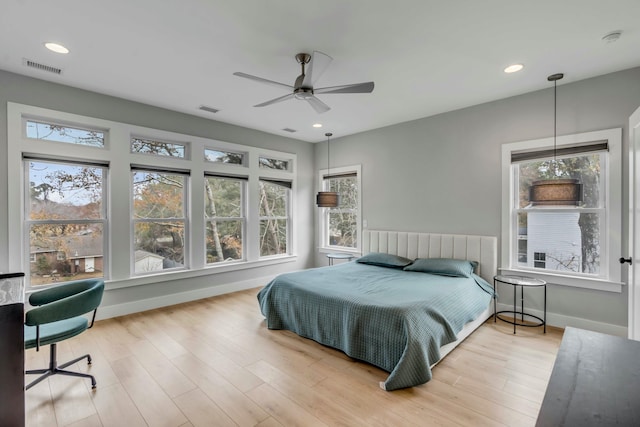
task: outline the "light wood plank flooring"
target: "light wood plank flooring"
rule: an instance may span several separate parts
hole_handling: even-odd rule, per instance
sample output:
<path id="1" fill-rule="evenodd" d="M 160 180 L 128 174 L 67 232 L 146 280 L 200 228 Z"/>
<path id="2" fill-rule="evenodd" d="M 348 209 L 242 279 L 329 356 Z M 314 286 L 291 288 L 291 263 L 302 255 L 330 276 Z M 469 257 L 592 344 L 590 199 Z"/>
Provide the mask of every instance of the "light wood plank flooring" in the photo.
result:
<path id="1" fill-rule="evenodd" d="M 286 331 L 267 330 L 256 300 L 257 288 L 184 304 L 97 322 L 93 329 L 58 345 L 60 363 L 88 352 L 94 357 L 91 367 L 82 361 L 69 368 L 91 373 L 97 377 L 98 388 L 92 392 L 89 380 L 57 375 L 43 382 L 26 392 L 27 426 L 317 426 L 408 426 L 412 425 L 519 426 L 534 425 L 562 336 L 562 330 L 548 327 L 546 336 L 540 328 L 520 328 L 514 337 L 511 325 L 490 319 L 432 370 L 434 379 L 422 386 L 391 392 L 382 391 L 377 384 L 388 376 L 386 372 Z M 27 369 L 47 366 L 48 351 L 47 347 L 39 352 L 30 349 L 26 353 Z"/>

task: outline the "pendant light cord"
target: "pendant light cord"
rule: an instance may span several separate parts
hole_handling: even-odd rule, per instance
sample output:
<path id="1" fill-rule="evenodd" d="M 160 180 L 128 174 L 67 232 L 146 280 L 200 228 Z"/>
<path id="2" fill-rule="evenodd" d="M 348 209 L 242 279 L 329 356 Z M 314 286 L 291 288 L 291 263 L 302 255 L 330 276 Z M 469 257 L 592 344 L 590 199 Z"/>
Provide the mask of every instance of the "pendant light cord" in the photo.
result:
<path id="1" fill-rule="evenodd" d="M 332 133 L 326 133 L 325 136 L 327 136 L 327 149 L 328 153 L 327 160 L 327 174 L 329 178 L 330 176 L 330 138 L 332 135 Z"/>
<path id="2" fill-rule="evenodd" d="M 558 174 L 558 169 L 556 156 L 557 152 L 557 145 L 556 141 L 557 137 L 557 81 L 564 77 L 564 73 L 559 73 L 550 75 L 547 79 L 554 82 L 554 154 L 553 158 L 554 172 L 554 179 Z"/>
<path id="3" fill-rule="evenodd" d="M 557 80 L 554 80 L 554 175 L 557 176 L 558 174 L 557 157 L 556 159 L 557 149 L 556 141 L 557 135 Z"/>

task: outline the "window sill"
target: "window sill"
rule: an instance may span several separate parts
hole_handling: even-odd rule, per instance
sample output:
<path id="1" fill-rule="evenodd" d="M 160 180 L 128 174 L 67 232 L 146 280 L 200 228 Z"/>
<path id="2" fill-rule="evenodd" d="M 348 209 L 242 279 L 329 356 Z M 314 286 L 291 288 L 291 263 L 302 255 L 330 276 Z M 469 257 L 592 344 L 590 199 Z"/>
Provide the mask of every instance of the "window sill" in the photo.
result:
<path id="1" fill-rule="evenodd" d="M 499 268 L 500 274 L 509 275 L 518 275 L 530 277 L 546 281 L 549 284 L 574 287 L 588 289 L 619 293 L 622 293 L 622 287 L 627 284 L 623 282 L 619 282 L 594 278 L 582 277 L 576 277 L 566 276 L 523 269 Z"/>
<path id="2" fill-rule="evenodd" d="M 271 258 L 266 260 L 262 259 L 257 261 L 243 262 L 237 262 L 221 265 L 210 265 L 201 269 L 193 270 L 182 270 L 135 277 L 119 280 L 109 280 L 105 281 L 107 290 L 172 281 L 235 271 L 262 267 L 292 262 L 297 260 L 297 255 L 287 255 L 275 258 Z"/>

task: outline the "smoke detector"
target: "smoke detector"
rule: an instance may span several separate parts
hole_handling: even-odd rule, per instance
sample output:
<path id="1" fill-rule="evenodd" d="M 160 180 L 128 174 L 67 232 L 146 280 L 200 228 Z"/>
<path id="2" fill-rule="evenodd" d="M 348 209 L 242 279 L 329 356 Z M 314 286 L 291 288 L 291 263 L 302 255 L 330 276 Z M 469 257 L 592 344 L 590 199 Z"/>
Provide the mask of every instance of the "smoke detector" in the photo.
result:
<path id="1" fill-rule="evenodd" d="M 602 41 L 608 44 L 608 43 L 612 43 L 616 41 L 621 37 L 622 31 L 620 30 L 616 30 L 609 33 L 602 37 Z"/>

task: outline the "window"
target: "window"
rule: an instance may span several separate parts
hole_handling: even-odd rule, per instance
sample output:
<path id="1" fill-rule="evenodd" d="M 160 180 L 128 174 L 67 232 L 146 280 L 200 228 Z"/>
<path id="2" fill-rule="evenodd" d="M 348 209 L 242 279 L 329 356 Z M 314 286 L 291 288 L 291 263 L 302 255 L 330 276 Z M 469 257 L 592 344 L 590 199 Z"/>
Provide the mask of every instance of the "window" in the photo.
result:
<path id="1" fill-rule="evenodd" d="M 211 264 L 232 261 L 242 260 L 244 256 L 243 241 L 245 226 L 244 204 L 246 183 L 246 179 L 221 176 L 205 176 L 205 198 L 206 242 L 206 263 Z"/>
<path id="2" fill-rule="evenodd" d="M 275 255 L 287 254 L 289 243 L 289 225 L 291 186 L 291 182 L 274 180 L 261 178 L 259 182 L 260 193 L 259 198 L 260 236 L 260 257 Z"/>
<path id="3" fill-rule="evenodd" d="M 546 254 L 542 252 L 534 252 L 534 267 L 539 268 L 546 268 Z"/>
<path id="4" fill-rule="evenodd" d="M 619 232 L 621 223 L 620 166 L 621 139 L 619 130 L 603 131 L 558 137 L 557 151 L 553 151 L 553 140 L 548 139 L 508 144 L 503 145 L 503 247 L 502 270 L 525 271 L 553 283 L 567 284 L 607 290 L 618 290 L 620 274 L 615 262 L 620 254 Z M 542 205 L 530 202 L 529 191 L 534 181 L 558 178 L 578 179 L 582 186 L 582 199 L 577 205 Z"/>
<path id="5" fill-rule="evenodd" d="M 34 139 L 67 143 L 98 147 L 104 147 L 105 143 L 105 134 L 103 131 L 84 129 L 63 125 L 32 120 L 25 120 L 26 129 L 26 134 L 27 138 Z"/>
<path id="6" fill-rule="evenodd" d="M 7 160 L 3 180 L 16 185 L 7 185 L 7 247 L 25 249 L 7 252 L 7 269 L 25 272 L 25 283 L 32 288 L 87 277 L 105 277 L 110 288 L 190 281 L 203 276 L 290 262 L 294 260 L 296 225 L 294 221 L 296 202 L 292 192 L 296 179 L 296 154 L 106 120 L 8 102 L 7 107 Z"/>
<path id="7" fill-rule="evenodd" d="M 131 153 L 140 153 L 161 156 L 184 158 L 186 157 L 187 149 L 187 145 L 183 143 L 169 142 L 133 137 L 131 140 Z"/>
<path id="8" fill-rule="evenodd" d="M 232 164 L 239 165 L 243 165 L 245 157 L 244 153 L 239 153 L 228 151 L 205 148 L 205 159 L 207 162 L 220 163 Z"/>
<path id="9" fill-rule="evenodd" d="M 28 185 L 27 190 L 28 207 L 25 211 L 25 221 L 29 235 L 30 285 L 35 286 L 50 284 L 56 276 L 72 280 L 84 278 L 104 277 L 105 253 L 106 255 L 104 233 L 107 226 L 104 188 L 108 169 L 104 166 L 67 162 L 53 162 L 32 158 L 25 158 L 24 162 Z"/>
<path id="10" fill-rule="evenodd" d="M 526 242 L 526 259 L 517 262 L 519 267 L 531 267 L 563 272 L 600 275 L 601 247 L 599 242 L 606 241 L 606 228 L 601 225 L 605 218 L 604 200 L 606 181 L 607 153 L 608 149 L 607 144 L 591 144 L 580 147 L 587 152 L 563 156 L 556 159 L 545 157 L 514 163 L 514 175 L 518 181 L 517 206 L 514 210 L 518 217 L 518 233 L 516 237 L 519 244 Z M 534 181 L 554 178 L 575 178 L 581 182 L 583 190 L 582 202 L 577 206 L 536 206 L 529 201 L 529 189 Z M 529 157 L 535 157 L 536 152 L 531 152 Z M 535 254 L 540 254 L 543 258 L 539 259 Z M 526 261 L 533 259 L 533 265 Z M 522 154 L 513 158 L 523 157 Z"/>
<path id="11" fill-rule="evenodd" d="M 349 250 L 353 251 L 359 249 L 360 211 L 360 166 L 353 166 L 344 168 L 332 169 L 329 176 L 326 171 L 320 171 L 321 185 L 322 191 L 330 191 L 339 193 L 339 206 L 335 208 L 322 208 L 322 219 L 320 227 L 322 246 L 326 248 Z"/>
<path id="12" fill-rule="evenodd" d="M 290 162 L 289 160 L 284 160 L 260 156 L 259 159 L 259 167 L 262 168 L 270 169 L 287 171 L 289 170 Z"/>
<path id="13" fill-rule="evenodd" d="M 134 258 L 134 273 L 143 274 L 185 267 L 186 229 L 186 208 L 185 203 L 186 197 L 187 175 L 181 173 L 134 169 L 132 173 L 133 191 L 133 236 Z"/>

